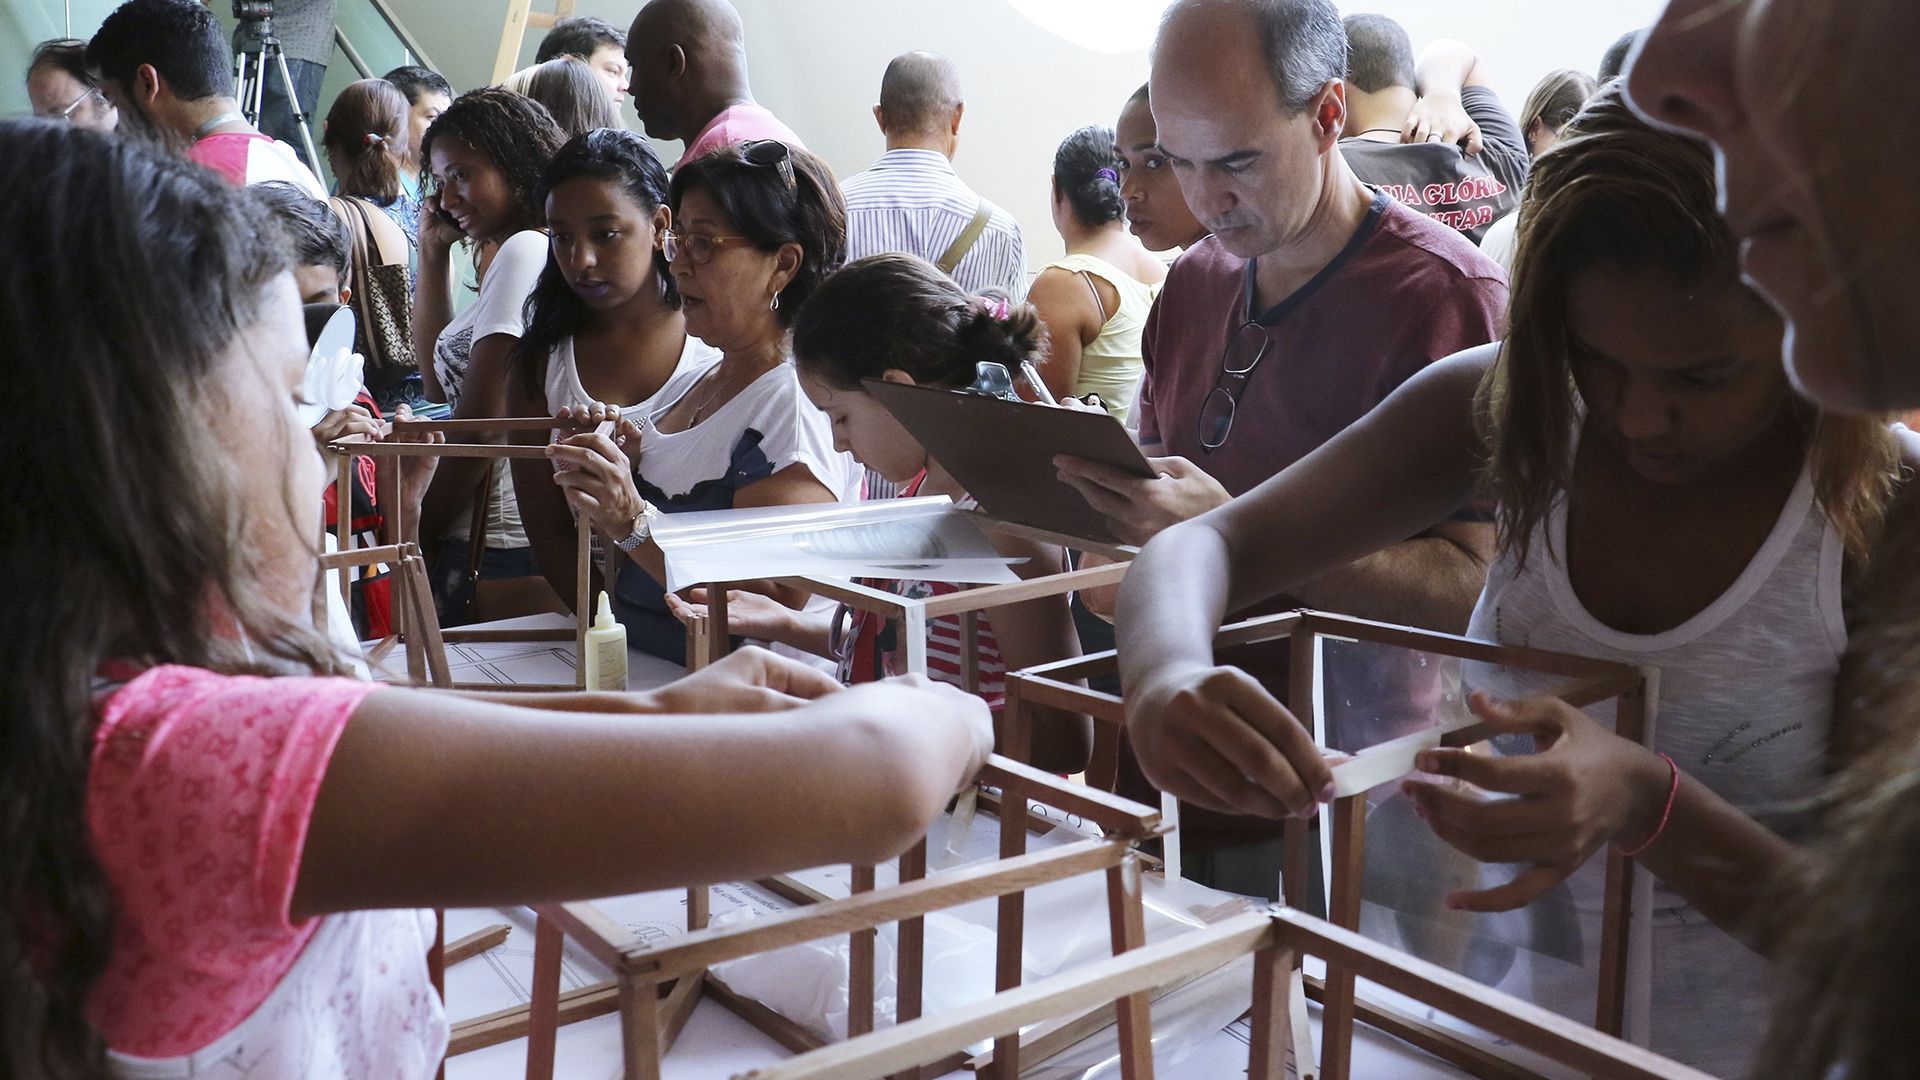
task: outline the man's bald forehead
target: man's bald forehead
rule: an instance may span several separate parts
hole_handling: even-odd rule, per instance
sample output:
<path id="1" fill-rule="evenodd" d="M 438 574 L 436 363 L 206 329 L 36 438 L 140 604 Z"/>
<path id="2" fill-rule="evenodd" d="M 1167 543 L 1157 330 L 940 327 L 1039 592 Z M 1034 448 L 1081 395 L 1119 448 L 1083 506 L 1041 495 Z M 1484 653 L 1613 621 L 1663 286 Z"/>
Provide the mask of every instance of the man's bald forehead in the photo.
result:
<path id="1" fill-rule="evenodd" d="M 963 103 L 964 99 L 957 68 L 947 57 L 931 52 L 915 51 L 898 55 L 888 65 L 883 76 L 879 104 L 889 124 L 906 130 L 943 126 L 954 109 Z"/>

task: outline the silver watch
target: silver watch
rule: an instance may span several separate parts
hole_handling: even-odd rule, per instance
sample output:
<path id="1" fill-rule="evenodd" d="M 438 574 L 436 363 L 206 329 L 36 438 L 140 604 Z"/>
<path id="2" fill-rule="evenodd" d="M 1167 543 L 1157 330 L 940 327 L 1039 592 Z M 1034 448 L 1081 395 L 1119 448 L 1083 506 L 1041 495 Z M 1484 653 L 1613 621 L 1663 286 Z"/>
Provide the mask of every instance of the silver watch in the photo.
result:
<path id="1" fill-rule="evenodd" d="M 630 535 L 615 542 L 616 547 L 623 552 L 630 552 L 650 538 L 653 521 L 661 513 L 655 506 L 643 500 L 641 511 L 633 517 Z"/>

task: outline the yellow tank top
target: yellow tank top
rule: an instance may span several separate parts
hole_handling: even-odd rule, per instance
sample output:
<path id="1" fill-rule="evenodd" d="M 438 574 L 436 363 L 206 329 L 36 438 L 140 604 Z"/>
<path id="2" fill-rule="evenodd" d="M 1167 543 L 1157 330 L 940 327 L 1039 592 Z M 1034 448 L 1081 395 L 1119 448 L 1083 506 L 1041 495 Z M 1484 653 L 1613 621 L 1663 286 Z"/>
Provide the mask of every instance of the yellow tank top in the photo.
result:
<path id="1" fill-rule="evenodd" d="M 1143 371 L 1141 335 L 1157 289 L 1134 278 L 1107 261 L 1089 254 L 1070 254 L 1046 266 L 1102 279 L 1114 287 L 1120 299 L 1116 309 L 1110 312 L 1097 337 L 1082 348 L 1074 395 L 1097 394 L 1112 416 L 1127 423 Z"/>

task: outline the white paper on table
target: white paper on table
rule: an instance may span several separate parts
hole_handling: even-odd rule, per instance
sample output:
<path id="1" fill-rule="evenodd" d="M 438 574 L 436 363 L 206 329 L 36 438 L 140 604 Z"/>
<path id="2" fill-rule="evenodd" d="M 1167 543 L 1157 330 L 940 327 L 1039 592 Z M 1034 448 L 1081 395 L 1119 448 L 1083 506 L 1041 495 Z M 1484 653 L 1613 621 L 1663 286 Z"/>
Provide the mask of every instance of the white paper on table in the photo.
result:
<path id="1" fill-rule="evenodd" d="M 945 495 L 844 504 L 816 504 L 684 513 L 663 516 L 655 520 L 650 534 L 664 554 L 669 592 L 700 584 L 788 576 L 902 578 L 977 584 L 1000 584 L 1018 581 L 1010 566 L 1020 560 L 1001 555 L 978 526 L 971 512 L 955 509 Z"/>

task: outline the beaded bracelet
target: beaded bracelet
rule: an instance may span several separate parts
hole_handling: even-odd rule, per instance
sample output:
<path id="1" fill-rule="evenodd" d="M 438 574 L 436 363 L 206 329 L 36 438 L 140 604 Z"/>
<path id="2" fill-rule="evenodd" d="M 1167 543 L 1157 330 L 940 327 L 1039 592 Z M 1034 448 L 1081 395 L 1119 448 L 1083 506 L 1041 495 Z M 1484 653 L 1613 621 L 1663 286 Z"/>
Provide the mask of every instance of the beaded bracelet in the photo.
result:
<path id="1" fill-rule="evenodd" d="M 1670 755 L 1661 752 L 1660 756 L 1670 766 L 1671 782 L 1664 809 L 1655 830 L 1644 842 L 1630 849 L 1620 849 L 1619 854 L 1624 857 L 1634 857 L 1652 845 L 1664 832 L 1669 820 L 1677 794 L 1679 783 L 1679 772 L 1676 764 Z"/>

